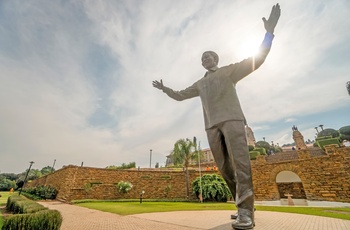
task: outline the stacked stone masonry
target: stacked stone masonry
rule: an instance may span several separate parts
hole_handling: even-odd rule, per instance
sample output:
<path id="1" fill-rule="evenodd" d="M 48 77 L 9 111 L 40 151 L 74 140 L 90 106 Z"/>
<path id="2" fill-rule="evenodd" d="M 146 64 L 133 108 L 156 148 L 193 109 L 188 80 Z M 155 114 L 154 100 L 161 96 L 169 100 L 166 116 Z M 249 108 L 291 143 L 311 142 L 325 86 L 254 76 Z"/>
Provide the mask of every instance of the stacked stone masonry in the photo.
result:
<path id="1" fill-rule="evenodd" d="M 164 169 L 154 170 L 115 170 L 96 168 L 72 166 L 67 166 L 53 173 L 35 180 L 27 184 L 27 186 L 35 186 L 41 184 L 51 185 L 58 190 L 58 194 L 57 198 L 68 202 L 73 200 L 88 199 L 100 199 L 104 200 L 117 199 L 139 199 L 141 191 L 146 191 L 142 198 L 149 199 L 182 199 L 186 198 L 186 173 L 182 170 L 173 171 Z M 290 171 L 298 175 L 301 180 L 301 184 L 287 185 L 283 185 L 287 188 L 294 187 L 291 191 L 297 198 L 304 194 L 308 200 L 350 202 L 350 147 L 337 148 L 333 147 L 327 148 L 325 154 L 315 154 L 307 149 L 297 151 L 298 157 L 296 158 L 286 154 L 286 159 L 280 156 L 278 160 L 267 161 L 269 156 L 260 156 L 255 160 L 251 161 L 252 165 L 253 181 L 256 200 L 280 200 L 283 192 L 276 182 L 276 178 L 277 174 L 283 171 Z M 118 193 L 116 184 L 121 181 L 128 181 L 134 186 L 127 194 Z M 192 193 L 191 183 L 194 179 L 199 176 L 199 171 L 194 169 L 189 171 L 190 191 L 190 199 L 197 199 Z M 206 173 L 219 173 L 216 171 L 202 171 L 201 174 Z"/>

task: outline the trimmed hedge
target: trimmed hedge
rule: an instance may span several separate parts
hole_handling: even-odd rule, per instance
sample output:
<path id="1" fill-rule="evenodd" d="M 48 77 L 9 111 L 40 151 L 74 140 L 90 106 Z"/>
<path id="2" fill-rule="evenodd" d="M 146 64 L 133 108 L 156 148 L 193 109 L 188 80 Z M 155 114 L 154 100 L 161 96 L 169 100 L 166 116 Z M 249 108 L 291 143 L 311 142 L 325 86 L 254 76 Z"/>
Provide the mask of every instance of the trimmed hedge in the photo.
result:
<path id="1" fill-rule="evenodd" d="M 11 212 L 16 214 L 15 215 L 9 216 L 4 219 L 2 230 L 36 230 L 40 229 L 51 230 L 59 230 L 62 222 L 62 217 L 60 213 L 56 210 L 49 210 L 43 206 L 23 196 L 16 195 L 12 195 L 7 199 L 6 209 Z"/>
<path id="2" fill-rule="evenodd" d="M 317 142 L 318 146 L 324 150 L 324 146 L 329 145 L 337 145 L 339 148 L 340 144 L 339 139 L 337 138 L 329 138 L 331 139 L 319 140 Z"/>
<path id="3" fill-rule="evenodd" d="M 254 148 L 253 151 L 257 151 L 261 154 L 259 155 L 266 155 L 266 149 L 261 147 L 256 147 L 258 148 Z"/>
<path id="4" fill-rule="evenodd" d="M 23 196 L 15 195 L 11 195 L 13 196 L 9 196 L 7 201 L 6 208 L 9 211 L 16 214 L 21 214 L 32 213 L 47 209 L 43 206 L 31 200 L 30 200 Z"/>
<path id="5" fill-rule="evenodd" d="M 250 151 L 249 154 L 250 154 L 250 158 L 251 160 L 255 160 L 258 155 L 259 157 L 260 153 L 259 151 Z"/>
<path id="6" fill-rule="evenodd" d="M 20 214 L 9 216 L 4 219 L 4 223 L 2 229 L 3 230 L 55 230 L 59 230 L 62 222 L 62 218 L 60 213 L 56 210 L 43 210 L 38 212 L 29 214 Z"/>

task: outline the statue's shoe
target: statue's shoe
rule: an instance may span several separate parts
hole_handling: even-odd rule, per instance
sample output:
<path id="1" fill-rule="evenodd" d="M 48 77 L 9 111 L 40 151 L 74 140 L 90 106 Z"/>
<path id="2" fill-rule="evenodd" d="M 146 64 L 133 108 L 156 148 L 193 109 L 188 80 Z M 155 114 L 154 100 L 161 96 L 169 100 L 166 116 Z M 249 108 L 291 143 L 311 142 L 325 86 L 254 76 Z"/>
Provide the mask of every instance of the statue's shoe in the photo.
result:
<path id="1" fill-rule="evenodd" d="M 242 214 L 238 215 L 237 213 L 233 215 L 231 215 L 231 219 L 232 217 L 236 217 L 235 221 L 232 224 L 232 228 L 236 230 L 246 230 L 253 229 L 255 225 L 255 223 L 252 217 L 252 215 L 248 215 Z"/>
<path id="2" fill-rule="evenodd" d="M 251 217 L 247 216 L 240 215 L 232 224 L 232 228 L 236 230 L 246 230 L 253 229 L 254 227 L 254 223 Z"/>

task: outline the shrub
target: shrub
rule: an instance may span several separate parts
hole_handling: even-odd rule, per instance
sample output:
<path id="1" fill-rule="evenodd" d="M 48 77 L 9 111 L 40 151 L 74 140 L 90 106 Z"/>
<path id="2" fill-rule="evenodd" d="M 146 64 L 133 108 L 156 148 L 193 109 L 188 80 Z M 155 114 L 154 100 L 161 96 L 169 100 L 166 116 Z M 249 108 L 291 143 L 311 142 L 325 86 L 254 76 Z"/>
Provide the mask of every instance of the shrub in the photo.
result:
<path id="1" fill-rule="evenodd" d="M 126 193 L 132 189 L 133 185 L 129 182 L 120 181 L 117 185 L 117 190 L 121 193 Z"/>
<path id="2" fill-rule="evenodd" d="M 346 140 L 350 141 L 350 124 L 349 126 L 345 126 L 340 128 L 339 130 L 340 136 L 340 141 L 342 141 Z"/>
<path id="3" fill-rule="evenodd" d="M 273 149 L 275 153 L 282 152 L 283 152 L 283 149 L 282 148 L 278 146 L 274 146 L 274 148 Z"/>
<path id="4" fill-rule="evenodd" d="M 48 210 L 43 206 L 23 196 L 13 195 L 7 198 L 6 210 L 10 211 L 16 215 L 9 216 L 4 219 L 2 230 L 13 230 L 17 229 L 34 230 L 42 229 L 49 230 L 57 230 L 60 228 L 62 221 L 62 216 L 58 211 L 54 210 Z"/>
<path id="5" fill-rule="evenodd" d="M 55 199 L 57 195 L 57 191 L 54 187 L 50 186 L 42 185 L 40 185 L 36 187 L 32 187 L 23 189 L 23 191 L 27 193 L 41 198 L 42 199 Z"/>
<path id="6" fill-rule="evenodd" d="M 254 148 L 253 152 L 254 151 L 258 151 L 260 154 L 261 155 L 266 155 L 266 151 L 265 148 L 259 147 L 258 148 Z"/>
<path id="7" fill-rule="evenodd" d="M 269 151 L 271 148 L 271 146 L 268 142 L 264 141 L 258 141 L 256 144 L 256 148 L 263 148 L 267 151 Z"/>
<path id="8" fill-rule="evenodd" d="M 254 148 L 254 146 L 250 145 L 248 145 L 248 151 L 252 151 Z"/>
<path id="9" fill-rule="evenodd" d="M 251 160 L 255 160 L 258 155 L 259 157 L 260 153 L 259 151 L 250 151 L 249 154 L 250 154 L 250 158 Z"/>
<path id="10" fill-rule="evenodd" d="M 11 195 L 13 196 L 8 197 L 6 208 L 7 210 L 17 214 L 32 213 L 43 210 L 48 209 L 43 206 L 31 200 L 30 200 L 23 196 L 15 195 Z"/>
<path id="11" fill-rule="evenodd" d="M 44 210 L 29 214 L 19 214 L 6 217 L 3 224 L 2 230 L 14 230 L 16 229 L 35 230 L 43 229 L 48 230 L 59 230 L 62 222 L 62 217 L 60 213 L 56 210 Z"/>
<path id="12" fill-rule="evenodd" d="M 202 191 L 202 197 L 203 201 L 210 201 L 225 202 L 233 197 L 226 183 L 222 177 L 223 176 L 221 176 L 217 174 L 206 174 L 201 177 L 202 178 L 198 177 L 192 182 L 193 192 L 196 194 L 197 198 Z M 201 187 L 200 184 L 200 180 L 201 182 Z"/>
<path id="13" fill-rule="evenodd" d="M 350 124 L 349 126 L 345 126 L 340 128 L 339 131 L 340 134 L 350 135 Z"/>

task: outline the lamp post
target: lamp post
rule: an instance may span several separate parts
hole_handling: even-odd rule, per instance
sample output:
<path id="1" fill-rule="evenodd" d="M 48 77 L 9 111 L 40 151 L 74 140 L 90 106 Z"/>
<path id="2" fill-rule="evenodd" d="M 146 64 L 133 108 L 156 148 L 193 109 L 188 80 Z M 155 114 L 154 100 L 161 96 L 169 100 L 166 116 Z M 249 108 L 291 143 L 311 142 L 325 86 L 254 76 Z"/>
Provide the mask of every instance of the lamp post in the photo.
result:
<path id="1" fill-rule="evenodd" d="M 140 194 L 140 204 L 142 204 L 142 200 L 144 192 L 145 193 L 144 189 Z"/>
<path id="2" fill-rule="evenodd" d="M 195 151 L 198 155 L 198 163 L 199 175 L 200 181 L 199 185 L 200 183 L 200 188 L 199 197 L 201 204 L 202 202 L 202 192 L 201 177 L 202 177 L 201 174 L 201 168 L 200 153 L 199 149 L 197 149 L 197 140 L 195 136 L 194 135 L 193 141 L 195 149 Z M 200 147 L 200 142 L 199 145 Z"/>
<path id="3" fill-rule="evenodd" d="M 54 159 L 53 166 L 52 167 L 54 171 L 54 167 L 55 165 L 56 159 Z"/>
<path id="4" fill-rule="evenodd" d="M 152 149 L 150 149 L 150 164 L 149 168 L 151 168 L 152 154 Z"/>
<path id="5" fill-rule="evenodd" d="M 19 195 L 21 195 L 22 190 L 25 184 L 27 177 L 34 162 L 32 161 L 29 162 L 30 164 L 29 168 L 24 179 L 23 185 L 20 190 Z"/>

